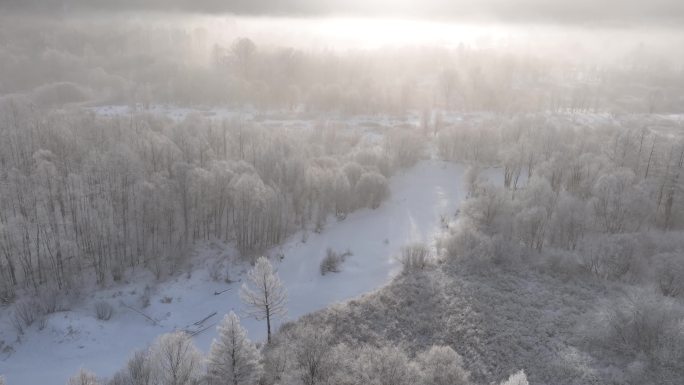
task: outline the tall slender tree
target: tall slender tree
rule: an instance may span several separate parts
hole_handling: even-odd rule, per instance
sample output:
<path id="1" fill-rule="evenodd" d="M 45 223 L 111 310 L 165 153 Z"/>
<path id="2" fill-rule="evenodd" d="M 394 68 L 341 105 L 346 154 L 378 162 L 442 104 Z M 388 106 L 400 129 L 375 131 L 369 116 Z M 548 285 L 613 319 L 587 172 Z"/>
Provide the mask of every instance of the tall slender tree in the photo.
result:
<path id="1" fill-rule="evenodd" d="M 226 315 L 217 328 L 219 336 L 212 343 L 208 357 L 207 374 L 209 385 L 247 385 L 256 384 L 260 376 L 261 371 L 260 354 L 256 347 L 247 337 L 246 331 L 240 324 L 239 317 L 232 311 Z"/>
<path id="2" fill-rule="evenodd" d="M 267 324 L 267 334 L 268 342 L 271 343 L 271 321 L 273 317 L 282 316 L 286 315 L 286 306 L 287 296 L 286 291 L 279 278 L 268 259 L 264 257 L 260 257 L 256 262 L 255 267 L 248 272 L 248 277 L 249 285 L 243 284 L 240 294 L 242 300 L 247 306 L 247 314 L 257 320 L 266 320 Z"/>

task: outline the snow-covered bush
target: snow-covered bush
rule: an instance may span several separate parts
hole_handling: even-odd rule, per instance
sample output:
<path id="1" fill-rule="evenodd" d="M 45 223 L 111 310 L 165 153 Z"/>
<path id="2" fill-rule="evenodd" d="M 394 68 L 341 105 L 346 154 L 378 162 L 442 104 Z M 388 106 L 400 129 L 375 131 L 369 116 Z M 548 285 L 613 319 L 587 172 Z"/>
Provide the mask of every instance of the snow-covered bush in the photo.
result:
<path id="1" fill-rule="evenodd" d="M 489 234 L 496 233 L 503 233 L 505 229 L 501 229 L 502 224 L 500 223 L 502 219 L 512 222 L 509 198 L 505 190 L 489 182 L 484 182 L 476 185 L 472 193 L 472 197 L 462 203 L 460 211 L 464 217 L 480 230 Z"/>
<path id="2" fill-rule="evenodd" d="M 645 294 L 636 294 L 620 299 L 609 308 L 600 320 L 599 329 L 602 333 L 600 341 L 607 347 L 621 352 L 626 355 L 644 354 L 648 357 L 654 358 L 659 357 L 675 361 L 684 359 L 684 350 L 680 349 L 684 342 L 684 329 L 680 326 L 684 316 L 684 308 L 678 303 L 670 299 L 654 294 L 647 293 Z"/>
<path id="3" fill-rule="evenodd" d="M 638 229 L 641 223 L 647 219 L 652 210 L 652 203 L 646 196 L 644 191 L 635 184 L 635 174 L 630 170 L 622 168 L 601 175 L 594 185 L 591 202 L 596 222 L 603 231 L 613 234 Z"/>
<path id="4" fill-rule="evenodd" d="M 355 154 L 354 159 L 357 163 L 364 167 L 365 171 L 376 172 L 387 178 L 391 176 L 392 169 L 390 160 L 388 156 L 377 148 L 363 148 Z"/>
<path id="5" fill-rule="evenodd" d="M 114 310 L 113 308 L 108 302 L 104 301 L 99 301 L 94 305 L 95 309 L 96 316 L 98 320 L 102 320 L 106 321 L 110 319 L 112 317 Z"/>
<path id="6" fill-rule="evenodd" d="M 42 314 L 51 314 L 56 312 L 59 308 L 59 290 L 44 290 L 39 297 L 40 305 Z"/>
<path id="7" fill-rule="evenodd" d="M 295 344 L 293 348 L 293 358 L 294 368 L 288 375 L 297 377 L 305 385 L 312 385 L 324 383 L 332 376 L 335 365 L 330 344 L 331 338 L 330 330 L 326 329 L 321 329 L 306 325 L 295 330 L 294 337 L 290 342 Z"/>
<path id="8" fill-rule="evenodd" d="M 344 344 L 339 344 L 330 348 L 327 354 L 332 363 L 327 367 L 329 372 L 328 383 L 332 384 L 357 385 L 373 384 L 382 385 L 408 385 L 421 384 L 421 374 L 417 364 L 410 360 L 407 355 L 401 348 L 394 346 L 390 347 L 386 346 L 379 347 L 364 344 L 360 346 L 350 347 Z"/>
<path id="9" fill-rule="evenodd" d="M 16 291 L 14 285 L 8 280 L 4 279 L 0 279 L 0 303 L 4 304 L 11 303 L 15 299 L 16 295 Z"/>
<path id="10" fill-rule="evenodd" d="M 330 249 L 327 248 L 326 255 L 321 262 L 320 267 L 320 272 L 322 276 L 329 272 L 339 272 L 339 265 L 341 264 L 342 260 L 339 255 Z"/>
<path id="11" fill-rule="evenodd" d="M 110 272 L 112 277 L 113 282 L 120 282 L 123 278 L 124 270 L 122 266 L 118 265 L 115 265 L 110 268 Z"/>
<path id="12" fill-rule="evenodd" d="M 150 304 L 150 299 L 152 291 L 151 287 L 147 284 L 144 289 L 139 298 L 140 304 L 142 308 L 147 308 Z"/>
<path id="13" fill-rule="evenodd" d="M 489 261 L 493 255 L 494 250 L 491 238 L 485 234 L 479 231 L 467 221 L 462 221 L 455 227 L 451 233 L 447 235 L 445 239 L 442 240 L 441 245 L 445 250 L 448 258 L 455 260 L 461 260 L 466 259 L 484 261 Z"/>
<path id="14" fill-rule="evenodd" d="M 419 382 L 420 374 L 418 369 L 414 363 L 410 361 L 406 353 L 401 349 L 395 346 L 377 348 L 375 347 L 365 346 L 356 352 L 357 358 L 356 368 L 358 381 L 357 384 L 405 385 L 413 385 Z"/>
<path id="15" fill-rule="evenodd" d="M 384 200 L 388 197 L 390 192 L 387 180 L 382 174 L 375 172 L 367 172 L 361 176 L 356 186 L 356 190 L 358 205 L 360 207 L 367 207 L 373 209 L 378 208 L 382 202 Z"/>
<path id="16" fill-rule="evenodd" d="M 270 384 L 279 383 L 283 378 L 289 365 L 291 364 L 291 357 L 290 352 L 286 343 L 282 343 L 278 342 L 266 345 L 263 350 L 263 358 L 264 362 L 263 369 L 264 369 L 263 378 L 265 384 Z"/>
<path id="17" fill-rule="evenodd" d="M 106 385 L 129 385 L 133 383 L 124 370 L 119 370 L 121 371 L 116 372 L 112 377 L 107 380 Z"/>
<path id="18" fill-rule="evenodd" d="M 423 157 L 425 145 L 424 139 L 414 130 L 402 130 L 398 131 L 394 131 L 386 135 L 384 144 L 386 152 L 390 155 L 394 163 L 397 168 L 407 168 L 413 166 Z"/>
<path id="19" fill-rule="evenodd" d="M 168 385 L 182 385 L 193 384 L 199 381 L 203 374 L 202 365 L 203 359 L 201 354 L 195 346 L 191 337 L 187 333 L 180 331 L 165 334 L 157 338 L 150 351 L 150 358 L 152 366 L 152 375 L 153 383 Z"/>
<path id="20" fill-rule="evenodd" d="M 355 189 L 356 185 L 364 171 L 362 166 L 355 162 L 349 162 L 342 167 L 342 171 L 346 176 L 349 182 L 350 189 Z"/>
<path id="21" fill-rule="evenodd" d="M 499 385 L 529 385 L 526 374 L 525 374 L 523 370 L 521 370 L 513 374 L 505 381 L 504 381 Z"/>
<path id="22" fill-rule="evenodd" d="M 14 305 L 14 322 L 26 327 L 31 326 L 42 313 L 41 304 L 37 301 L 33 299 L 23 299 L 18 301 Z"/>
<path id="23" fill-rule="evenodd" d="M 480 179 L 481 167 L 477 164 L 473 164 L 468 166 L 464 174 L 464 181 L 466 185 L 467 194 L 465 198 L 470 198 L 476 192 L 478 184 L 482 183 Z"/>
<path id="24" fill-rule="evenodd" d="M 579 252 L 581 256 L 580 262 L 585 270 L 603 279 L 620 279 L 629 273 L 635 266 L 637 257 L 636 252 L 636 242 L 634 236 L 630 234 L 607 234 L 584 239 L 579 246 Z"/>
<path id="25" fill-rule="evenodd" d="M 226 260 L 217 260 L 211 264 L 209 271 L 210 278 L 215 282 L 222 281 L 227 283 L 231 283 L 230 272 L 230 263 Z"/>
<path id="26" fill-rule="evenodd" d="M 676 297 L 684 295 L 684 254 L 680 253 L 664 253 L 652 257 L 651 259 L 655 265 L 655 277 L 656 285 L 664 296 L 672 297 Z"/>
<path id="27" fill-rule="evenodd" d="M 568 278 L 584 273 L 584 269 L 580 263 L 580 258 L 576 253 L 560 249 L 550 249 L 550 248 L 545 251 L 543 255 L 539 257 L 542 269 L 559 277 Z"/>
<path id="28" fill-rule="evenodd" d="M 148 350 L 136 351 L 131 357 L 124 368 L 118 371 L 107 383 L 107 385 L 152 385 L 152 369 Z"/>
<path id="29" fill-rule="evenodd" d="M 416 360 L 421 372 L 422 383 L 426 385 L 469 385 L 469 373 L 463 368 L 463 358 L 450 347 L 446 346 L 433 346 L 428 350 L 418 355 Z"/>
<path id="30" fill-rule="evenodd" d="M 431 256 L 430 248 L 423 243 L 415 243 L 402 247 L 401 251 L 401 255 L 399 259 L 402 264 L 404 273 L 405 272 L 420 270 L 424 269 Z"/>
<path id="31" fill-rule="evenodd" d="M 330 247 L 326 251 L 326 255 L 321 262 L 320 267 L 321 276 L 329 272 L 340 272 L 340 265 L 345 261 L 347 256 L 351 256 L 353 254 L 348 250 L 341 254 L 332 250 Z"/>
<path id="32" fill-rule="evenodd" d="M 97 378 L 95 374 L 89 371 L 84 369 L 80 369 L 78 373 L 71 377 L 68 381 L 67 385 L 98 385 L 99 383 Z"/>

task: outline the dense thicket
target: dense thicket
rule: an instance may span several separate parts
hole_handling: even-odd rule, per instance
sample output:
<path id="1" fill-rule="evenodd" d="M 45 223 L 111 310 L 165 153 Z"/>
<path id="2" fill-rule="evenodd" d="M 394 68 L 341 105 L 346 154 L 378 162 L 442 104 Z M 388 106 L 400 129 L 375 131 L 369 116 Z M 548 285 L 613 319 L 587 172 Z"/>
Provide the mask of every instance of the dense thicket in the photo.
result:
<path id="1" fill-rule="evenodd" d="M 684 360 L 684 334 L 680 326 L 683 312 L 681 284 L 684 280 L 684 180 L 684 141 L 672 131 L 680 124 L 642 116 L 602 118 L 585 125 L 578 118 L 536 117 L 518 117 L 498 125 L 479 122 L 463 130 L 455 128 L 443 132 L 442 156 L 468 160 L 475 163 L 468 179 L 469 197 L 461 207 L 461 217 L 441 243 L 450 266 L 459 270 L 465 265 L 474 265 L 476 270 L 489 270 L 495 265 L 517 270 L 535 269 L 566 281 L 588 280 L 606 286 L 593 292 L 602 302 L 593 304 L 588 312 L 594 314 L 592 321 L 571 316 L 576 328 L 570 335 L 576 340 L 566 342 L 593 355 L 591 366 L 609 363 L 623 369 L 618 375 L 595 367 L 596 380 L 635 384 L 652 383 L 676 383 L 684 374 L 674 362 Z M 501 164 L 504 181 L 492 181 L 478 175 L 478 164 Z M 612 287 L 619 287 L 624 293 L 614 293 Z"/>
<path id="2" fill-rule="evenodd" d="M 79 283 L 92 272 L 99 284 L 121 279 L 127 269 L 143 266 L 159 276 L 175 271 L 188 254 L 188 247 L 199 240 L 218 239 L 233 242 L 244 255 L 250 255 L 279 242 L 294 229 L 320 230 L 330 214 L 342 219 L 347 213 L 360 207 L 376 208 L 388 194 L 387 179 L 397 167 L 412 165 L 417 159 L 413 150 L 408 161 L 403 156 L 407 140 L 381 141 L 367 140 L 359 131 L 339 125 L 321 124 L 293 128 L 267 127 L 237 119 L 220 121 L 192 115 L 180 122 L 144 115 L 110 118 L 99 117 L 91 113 L 43 111 L 19 99 L 4 99 L 0 106 L 0 299 L 8 301 L 17 287 L 37 288 L 48 285 L 57 289 L 67 289 Z M 400 130 L 390 135 L 397 138 L 413 134 Z"/>
<path id="3" fill-rule="evenodd" d="M 471 196 L 476 197 L 462 208 L 467 212 L 475 205 L 476 224 L 487 229 L 490 234 L 511 235 L 516 227 L 518 238 L 529 247 L 541 249 L 545 244 L 573 250 L 583 234 L 616 234 L 655 229 L 669 230 L 681 228 L 684 222 L 684 140 L 674 132 L 681 129 L 681 123 L 652 116 L 560 115 L 534 115 L 518 115 L 512 118 L 475 116 L 445 127 L 439 134 L 439 150 L 442 157 L 472 164 L 468 182 Z M 503 170 L 503 184 L 478 180 L 477 171 L 483 166 L 500 166 Z M 502 223 L 499 218 L 514 218 L 516 222 Z"/>
<path id="4" fill-rule="evenodd" d="M 463 358 L 450 347 L 434 345 L 411 358 L 403 348 L 396 346 L 363 344 L 349 345 L 335 341 L 329 329 L 305 324 L 291 325 L 281 332 L 275 341 L 257 350 L 247 338 L 236 316 L 230 313 L 218 328 L 220 337 L 214 342 L 205 367 L 189 336 L 180 332 L 164 334 L 145 352 L 135 354 L 124 369 L 103 383 L 110 385 L 182 385 L 213 384 L 248 385 L 257 383 L 267 385 L 323 385 L 327 384 L 348 385 L 469 385 L 469 372 L 463 368 Z M 92 373 L 82 370 L 70 380 L 69 385 L 96 385 L 100 383 Z M 516 374 L 506 384 L 526 384 L 526 376 L 521 372 Z"/>

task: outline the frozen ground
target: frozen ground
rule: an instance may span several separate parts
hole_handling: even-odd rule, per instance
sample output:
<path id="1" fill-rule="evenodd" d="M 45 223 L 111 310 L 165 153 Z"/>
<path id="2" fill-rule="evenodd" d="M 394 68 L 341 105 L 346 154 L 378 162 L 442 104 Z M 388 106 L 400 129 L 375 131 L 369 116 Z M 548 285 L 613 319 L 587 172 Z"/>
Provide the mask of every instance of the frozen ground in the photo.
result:
<path id="1" fill-rule="evenodd" d="M 133 350 L 143 348 L 161 334 L 178 329 L 197 331 L 209 328 L 195 336 L 197 346 L 206 351 L 215 335 L 215 324 L 227 311 L 234 310 L 240 314 L 242 307 L 239 297 L 240 281 L 246 265 L 230 266 L 230 276 L 235 282 L 229 284 L 211 279 L 210 272 L 235 253 L 230 247 L 211 242 L 198 249 L 194 267 L 150 288 L 150 305 L 143 309 L 140 298 L 145 291 L 145 283 L 124 284 L 95 292 L 67 311 L 51 314 L 41 331 L 35 323 L 18 342 L 9 321 L 9 314 L 0 314 L 0 339 L 13 347 L 6 352 L 0 352 L 0 373 L 6 376 L 9 385 L 38 385 L 61 384 L 81 367 L 88 368 L 103 376 L 109 376 L 122 366 Z M 421 240 L 432 244 L 439 230 L 441 217 L 453 217 L 465 192 L 461 184 L 464 167 L 436 160 L 427 160 L 391 179 L 392 197 L 376 210 L 359 210 L 342 221 L 331 220 L 321 233 L 295 234 L 284 243 L 269 252 L 289 293 L 288 319 L 293 319 L 336 302 L 343 301 L 377 289 L 386 283 L 400 268 L 395 258 L 404 244 Z M 319 274 L 319 265 L 328 247 L 336 251 L 350 250 L 354 255 L 347 259 L 339 273 Z M 115 307 L 115 313 L 108 322 L 95 319 L 94 302 L 105 299 Z M 253 340 L 260 341 L 265 337 L 265 323 L 243 318 L 243 322 Z M 214 312 L 218 313 L 201 323 L 196 323 Z M 146 280 L 138 278 L 135 282 L 155 282 L 152 278 Z M 130 308 L 144 312 L 153 322 Z M 498 170 L 490 170 L 492 175 L 499 175 Z"/>
<path id="2" fill-rule="evenodd" d="M 171 118 L 177 121 L 181 120 L 191 114 L 198 114 L 204 117 L 220 119 L 245 118 L 252 118 L 255 112 L 250 109 L 239 110 L 222 108 L 207 108 L 201 109 L 189 107 L 182 107 L 167 105 L 157 105 L 155 104 L 146 109 L 139 105 L 134 110 L 131 106 L 123 105 L 105 105 L 87 108 L 101 116 L 107 117 L 120 116 L 125 116 L 129 115 L 133 112 L 143 112 L 155 115 L 164 116 Z"/>

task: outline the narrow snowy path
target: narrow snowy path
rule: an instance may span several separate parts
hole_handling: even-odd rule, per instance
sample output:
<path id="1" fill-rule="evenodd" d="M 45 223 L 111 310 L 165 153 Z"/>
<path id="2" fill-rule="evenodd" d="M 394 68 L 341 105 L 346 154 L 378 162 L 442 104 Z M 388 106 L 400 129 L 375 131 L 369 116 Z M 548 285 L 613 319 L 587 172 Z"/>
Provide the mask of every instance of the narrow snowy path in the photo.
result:
<path id="1" fill-rule="evenodd" d="M 109 376 L 122 366 L 133 350 L 143 348 L 160 334 L 177 329 L 199 330 L 209 327 L 195 337 L 198 347 L 206 352 L 215 334 L 214 324 L 230 309 L 242 314 L 239 296 L 240 281 L 228 284 L 209 279 L 209 267 L 203 266 L 157 286 L 150 296 L 150 306 L 144 309 L 145 314 L 159 321 L 155 324 L 123 305 L 139 307 L 139 298 L 146 285 L 130 284 L 98 292 L 72 310 L 51 315 L 42 331 L 35 326 L 28 330 L 20 343 L 7 340 L 12 328 L 2 327 L 5 331 L 0 337 L 11 343 L 15 351 L 10 354 L 0 353 L 0 372 L 6 376 L 9 385 L 60 385 L 81 367 L 87 368 L 102 376 Z M 270 251 L 270 255 L 284 254 L 282 261 L 275 264 L 289 294 L 287 318 L 276 322 L 276 327 L 282 322 L 377 289 L 389 281 L 400 268 L 395 258 L 403 245 L 417 240 L 432 244 L 440 229 L 440 216 L 453 217 L 464 194 L 462 183 L 463 166 L 436 160 L 426 160 L 391 179 L 391 198 L 375 210 L 361 210 L 351 214 L 343 221 L 331 220 L 320 234 L 310 233 L 305 243 L 301 233 L 295 234 L 282 245 Z M 353 253 L 342 266 L 340 272 L 320 275 L 319 267 L 328 247 L 341 253 L 348 249 Z M 115 306 L 115 314 L 110 321 L 99 321 L 94 318 L 93 303 L 104 298 Z M 265 337 L 265 323 L 242 317 L 251 339 L 258 341 Z M 209 247 L 203 252 L 218 257 L 231 251 Z M 193 324 L 214 312 L 218 313 L 199 325 Z M 233 278 L 240 279 L 239 272 L 233 271 Z M 228 289 L 222 295 L 213 294 Z"/>

